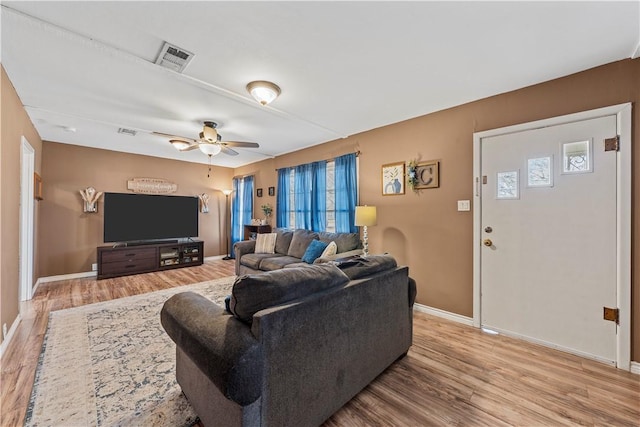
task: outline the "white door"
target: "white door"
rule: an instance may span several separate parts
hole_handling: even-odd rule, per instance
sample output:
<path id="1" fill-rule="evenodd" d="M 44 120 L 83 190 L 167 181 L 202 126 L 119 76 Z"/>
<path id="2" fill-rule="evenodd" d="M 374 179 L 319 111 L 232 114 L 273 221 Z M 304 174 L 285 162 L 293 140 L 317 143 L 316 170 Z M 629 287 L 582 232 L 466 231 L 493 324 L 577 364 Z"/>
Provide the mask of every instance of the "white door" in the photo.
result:
<path id="1" fill-rule="evenodd" d="M 617 151 L 605 151 L 604 140 L 618 135 L 616 114 L 603 117 L 486 138 L 481 141 L 481 188 L 480 252 L 481 322 L 482 326 L 613 364 L 616 360 L 616 322 L 603 320 L 603 307 L 617 308 Z"/>

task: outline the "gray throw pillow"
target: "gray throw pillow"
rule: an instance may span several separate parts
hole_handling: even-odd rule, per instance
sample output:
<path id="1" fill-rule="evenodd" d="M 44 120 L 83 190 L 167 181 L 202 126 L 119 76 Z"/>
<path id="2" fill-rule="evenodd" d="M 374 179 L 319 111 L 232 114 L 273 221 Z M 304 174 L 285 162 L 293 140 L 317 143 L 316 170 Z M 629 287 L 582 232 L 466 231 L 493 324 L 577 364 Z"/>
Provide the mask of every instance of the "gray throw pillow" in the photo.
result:
<path id="1" fill-rule="evenodd" d="M 237 278 L 233 286 L 229 307 L 230 312 L 241 321 L 251 323 L 254 314 L 264 309 L 302 298 L 317 292 L 336 287 L 343 286 L 349 282 L 349 278 L 336 266 L 329 264 L 320 264 L 316 265 L 308 265 L 304 267 L 281 269 L 263 273 L 241 276 Z"/>
<path id="2" fill-rule="evenodd" d="M 276 232 L 276 236 L 275 253 L 284 255 L 288 254 L 289 247 L 293 236 L 294 230 L 287 229 L 283 228 L 278 228 L 274 230 Z"/>
<path id="3" fill-rule="evenodd" d="M 333 241 L 337 244 L 337 253 L 341 253 L 349 251 L 356 249 L 360 247 L 360 237 L 359 233 L 341 233 L 319 232 L 319 240 L 326 243 Z"/>
<path id="4" fill-rule="evenodd" d="M 296 229 L 293 234 L 291 242 L 287 255 L 295 257 L 301 259 L 304 255 L 307 248 L 312 241 L 318 239 L 318 233 L 310 230 L 300 229 Z"/>

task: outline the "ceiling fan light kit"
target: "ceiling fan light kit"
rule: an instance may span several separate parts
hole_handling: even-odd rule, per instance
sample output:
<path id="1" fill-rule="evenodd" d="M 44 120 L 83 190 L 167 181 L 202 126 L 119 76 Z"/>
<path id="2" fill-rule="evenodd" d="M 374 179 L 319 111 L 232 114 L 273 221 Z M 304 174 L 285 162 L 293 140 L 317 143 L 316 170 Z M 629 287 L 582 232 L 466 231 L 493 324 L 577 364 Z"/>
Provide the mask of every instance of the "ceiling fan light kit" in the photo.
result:
<path id="1" fill-rule="evenodd" d="M 209 155 L 210 156 L 214 156 L 221 152 L 221 146 L 218 144 L 199 144 L 198 148 L 205 154 Z"/>
<path id="2" fill-rule="evenodd" d="M 275 84 L 271 82 L 265 81 L 253 81 L 246 85 L 247 91 L 262 105 L 266 105 L 270 103 L 276 99 L 281 93 L 281 89 Z"/>

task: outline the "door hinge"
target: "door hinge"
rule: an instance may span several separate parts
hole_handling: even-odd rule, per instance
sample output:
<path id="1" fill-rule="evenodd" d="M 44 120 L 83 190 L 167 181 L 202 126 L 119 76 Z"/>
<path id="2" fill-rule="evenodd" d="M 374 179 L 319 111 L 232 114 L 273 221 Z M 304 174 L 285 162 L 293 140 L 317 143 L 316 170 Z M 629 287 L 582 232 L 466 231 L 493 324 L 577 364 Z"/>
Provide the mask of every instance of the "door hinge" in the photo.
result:
<path id="1" fill-rule="evenodd" d="M 620 140 L 619 136 L 615 136 L 615 137 L 605 139 L 604 142 L 604 150 L 605 152 L 610 151 L 619 151 L 620 147 Z"/>
<path id="2" fill-rule="evenodd" d="M 603 307 L 603 319 L 606 320 L 616 322 L 614 323 L 619 324 L 619 310 L 620 309 L 616 308 Z"/>

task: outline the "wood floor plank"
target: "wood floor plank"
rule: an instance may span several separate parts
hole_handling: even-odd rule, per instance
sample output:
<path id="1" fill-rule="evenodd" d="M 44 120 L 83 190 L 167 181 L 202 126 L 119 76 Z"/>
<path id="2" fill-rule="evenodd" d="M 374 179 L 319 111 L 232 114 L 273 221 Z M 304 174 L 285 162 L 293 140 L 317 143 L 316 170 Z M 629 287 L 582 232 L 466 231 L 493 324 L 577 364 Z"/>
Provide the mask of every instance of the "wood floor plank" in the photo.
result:
<path id="1" fill-rule="evenodd" d="M 405 357 L 395 363 L 348 403 L 325 422 L 325 427 L 416 426 L 550 426 L 581 425 L 640 426 L 640 377 L 588 359 L 500 335 L 489 335 L 478 329 L 420 313 L 415 313 L 413 346 Z M 33 300 L 23 305 L 21 321 L 3 356 L 0 377 L 0 426 L 22 426 L 50 311 L 58 310 L 200 282 L 233 275 L 234 261 L 206 261 L 202 266 L 97 281 L 94 277 L 47 283 L 40 286 Z"/>

